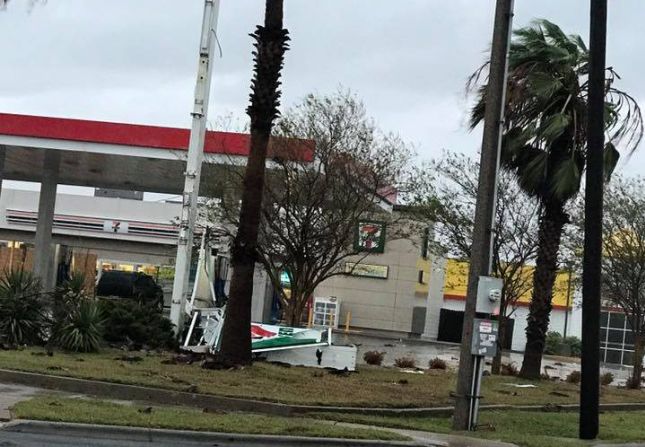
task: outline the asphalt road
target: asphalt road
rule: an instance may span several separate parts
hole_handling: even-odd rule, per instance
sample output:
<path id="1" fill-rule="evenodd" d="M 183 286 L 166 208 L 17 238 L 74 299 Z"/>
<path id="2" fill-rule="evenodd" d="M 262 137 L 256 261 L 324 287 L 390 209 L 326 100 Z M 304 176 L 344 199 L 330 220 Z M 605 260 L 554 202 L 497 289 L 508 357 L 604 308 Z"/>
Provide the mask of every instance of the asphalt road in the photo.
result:
<path id="1" fill-rule="evenodd" d="M 67 427 L 63 424 L 59 425 L 32 425 L 28 423 L 23 425 L 8 425 L 0 430 L 0 447 L 40 447 L 44 446 L 61 447 L 151 447 L 176 447 L 180 446 L 193 447 L 238 447 L 242 446 L 259 447 L 294 446 L 337 447 L 368 447 L 377 445 L 384 446 L 391 445 L 383 442 L 378 444 L 371 442 L 332 440 L 326 441 L 321 439 L 312 441 L 276 437 L 233 436 L 190 432 L 177 432 L 154 430 L 150 431 L 143 429 L 113 429 L 95 426 L 73 427 Z M 403 443 L 396 443 L 391 444 L 399 446 Z"/>

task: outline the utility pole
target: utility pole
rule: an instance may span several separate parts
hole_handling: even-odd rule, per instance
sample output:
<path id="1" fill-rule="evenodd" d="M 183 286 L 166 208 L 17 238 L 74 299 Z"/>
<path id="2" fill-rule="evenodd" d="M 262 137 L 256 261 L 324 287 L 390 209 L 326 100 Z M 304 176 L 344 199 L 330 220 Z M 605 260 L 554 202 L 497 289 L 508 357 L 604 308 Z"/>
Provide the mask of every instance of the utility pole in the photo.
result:
<path id="1" fill-rule="evenodd" d="M 185 304 L 191 261 L 193 238 L 196 219 L 198 197 L 209 101 L 217 23 L 220 0 L 205 0 L 199 50 L 199 60 L 192 115 L 192 124 L 189 142 L 185 176 L 179 232 L 171 306 L 170 319 L 175 326 L 177 332 L 181 332 L 182 318 Z"/>
<path id="2" fill-rule="evenodd" d="M 477 292 L 480 276 L 489 276 L 491 269 L 493 236 L 496 196 L 497 173 L 499 169 L 502 130 L 503 124 L 507 71 L 508 64 L 507 59 L 512 29 L 513 0 L 497 0 L 496 5 L 487 90 L 479 176 L 467 294 L 465 306 L 460 358 L 453 425 L 454 430 L 469 430 L 470 398 L 473 379 L 473 369 L 474 363 L 471 351 L 473 323 L 476 314 Z"/>
<path id="3" fill-rule="evenodd" d="M 607 0 L 591 0 L 590 5 L 589 87 L 588 92 L 587 153 L 587 165 L 585 195 L 585 223 L 582 289 L 583 298 L 582 337 L 581 378 L 579 433 L 580 439 L 594 439 L 598 436 L 599 424 L 599 339 L 600 331 L 602 232 L 604 175 L 604 136 L 606 31 L 607 21 Z"/>

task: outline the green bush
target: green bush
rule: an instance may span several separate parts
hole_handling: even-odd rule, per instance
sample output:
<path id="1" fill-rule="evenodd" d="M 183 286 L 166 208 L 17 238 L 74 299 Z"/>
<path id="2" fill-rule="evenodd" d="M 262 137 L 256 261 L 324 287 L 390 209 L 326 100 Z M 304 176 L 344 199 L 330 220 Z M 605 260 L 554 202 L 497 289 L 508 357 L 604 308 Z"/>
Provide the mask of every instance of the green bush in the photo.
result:
<path id="1" fill-rule="evenodd" d="M 102 316 L 100 307 L 98 302 L 92 299 L 84 299 L 78 303 L 68 316 L 61 323 L 56 334 L 56 344 L 66 350 L 78 352 L 95 352 L 99 350 L 101 344 L 104 327 L 104 322 Z"/>
<path id="2" fill-rule="evenodd" d="M 569 383 L 575 384 L 579 384 L 581 380 L 581 372 L 577 370 L 575 370 L 566 376 L 565 381 Z"/>
<path id="3" fill-rule="evenodd" d="M 566 349 L 570 356 L 575 357 L 580 357 L 581 353 L 581 341 L 578 337 L 572 336 L 564 338 L 562 336 L 559 332 L 551 331 L 546 334 L 544 353 L 551 355 L 562 355 L 563 353 L 562 348 Z"/>
<path id="4" fill-rule="evenodd" d="M 606 386 L 610 385 L 614 380 L 614 375 L 610 372 L 606 372 L 600 376 L 600 381 L 601 385 Z"/>
<path id="5" fill-rule="evenodd" d="M 0 277 L 0 341 L 11 346 L 42 344 L 48 331 L 49 325 L 45 304 L 40 282 L 32 273 L 21 270 L 15 271 L 5 271 Z"/>
<path id="6" fill-rule="evenodd" d="M 103 317 L 98 302 L 85 291 L 85 275 L 75 271 L 70 278 L 57 287 L 52 294 L 52 313 L 53 319 L 51 340 L 52 344 L 56 345 L 66 350 L 77 352 L 95 352 L 99 350 L 101 344 L 104 327 Z"/>
<path id="7" fill-rule="evenodd" d="M 102 299 L 101 305 L 105 319 L 105 326 L 104 339 L 113 344 L 124 344 L 133 349 L 139 349 L 146 347 L 153 349 L 176 349 L 178 344 L 174 334 L 172 323 L 159 312 L 158 308 L 131 300 L 124 299 L 120 300 Z"/>

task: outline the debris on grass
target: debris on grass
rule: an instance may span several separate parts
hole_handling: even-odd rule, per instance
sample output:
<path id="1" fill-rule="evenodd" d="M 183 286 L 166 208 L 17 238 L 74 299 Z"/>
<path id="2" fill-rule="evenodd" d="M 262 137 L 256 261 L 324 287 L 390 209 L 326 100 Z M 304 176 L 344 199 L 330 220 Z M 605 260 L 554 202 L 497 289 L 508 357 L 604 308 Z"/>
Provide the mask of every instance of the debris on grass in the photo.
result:
<path id="1" fill-rule="evenodd" d="M 581 380 L 581 372 L 576 370 L 574 370 L 566 376 L 565 381 L 569 383 L 575 384 L 579 384 Z"/>

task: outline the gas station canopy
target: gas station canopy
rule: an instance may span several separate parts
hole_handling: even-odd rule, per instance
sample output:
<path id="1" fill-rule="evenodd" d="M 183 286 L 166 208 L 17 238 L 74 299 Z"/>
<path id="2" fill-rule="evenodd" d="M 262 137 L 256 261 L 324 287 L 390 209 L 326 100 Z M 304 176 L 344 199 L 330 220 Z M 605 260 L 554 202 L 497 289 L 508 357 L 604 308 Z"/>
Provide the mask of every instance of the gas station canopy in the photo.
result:
<path id="1" fill-rule="evenodd" d="M 41 182 L 45 152 L 49 150 L 60 150 L 61 158 L 58 183 L 61 184 L 178 194 L 183 193 L 185 162 L 190 133 L 188 129 L 23 115 L 0 113 L 0 148 L 4 147 L 6 151 L 3 179 L 11 180 Z M 249 152 L 250 135 L 237 133 L 208 131 L 205 138 L 202 183 L 215 176 L 227 165 L 243 165 Z M 298 142 L 298 150 L 281 151 L 275 144 L 269 151 L 269 156 L 282 155 L 308 162 L 313 160 L 313 145 L 304 140 L 293 140 Z"/>

